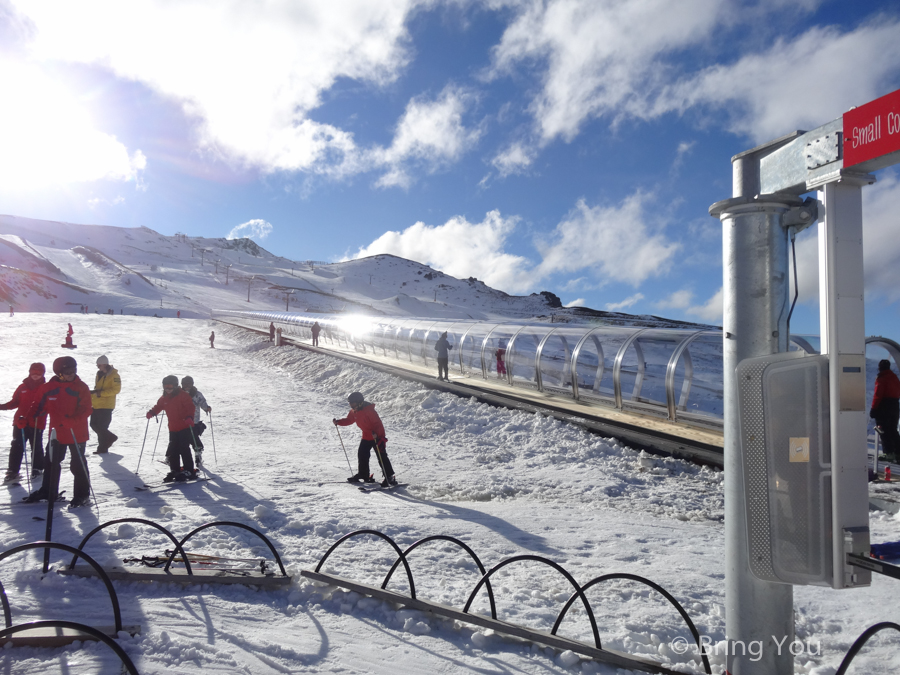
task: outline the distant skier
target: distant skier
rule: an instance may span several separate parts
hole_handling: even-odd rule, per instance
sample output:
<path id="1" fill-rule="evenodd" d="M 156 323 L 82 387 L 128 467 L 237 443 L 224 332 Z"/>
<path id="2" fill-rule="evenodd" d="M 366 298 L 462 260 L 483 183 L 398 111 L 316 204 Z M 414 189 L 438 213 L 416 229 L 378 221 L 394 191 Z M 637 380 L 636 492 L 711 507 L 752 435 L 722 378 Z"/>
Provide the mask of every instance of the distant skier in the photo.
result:
<path id="1" fill-rule="evenodd" d="M 318 346 L 318 337 L 321 331 L 321 327 L 316 320 L 311 328 L 312 338 L 312 346 Z"/>
<path id="2" fill-rule="evenodd" d="M 449 359 L 449 350 L 453 349 L 453 345 L 450 344 L 447 337 L 447 332 L 444 331 L 433 348 L 438 352 L 437 359 L 439 375 L 438 378 L 440 380 L 449 381 L 448 369 Z"/>
<path id="3" fill-rule="evenodd" d="M 69 349 L 73 349 L 78 347 L 73 343 L 73 337 L 74 331 L 71 323 L 69 323 L 64 343 L 60 346 Z"/>
<path id="4" fill-rule="evenodd" d="M 879 372 L 875 381 L 872 403 L 869 415 L 874 418 L 881 437 L 883 452 L 892 463 L 900 460 L 900 433 L 898 433 L 898 421 L 900 421 L 900 381 L 891 369 L 891 364 L 889 360 L 885 359 L 879 362 Z"/>
<path id="5" fill-rule="evenodd" d="M 274 342 L 275 334 L 275 326 L 273 322 L 270 322 L 269 331 L 269 340 L 270 342 Z"/>
<path id="6" fill-rule="evenodd" d="M 14 310 L 13 305 L 9 305 L 10 318 L 14 316 Z"/>
<path id="7" fill-rule="evenodd" d="M 32 477 L 37 477 L 42 473 L 44 466 L 43 439 L 43 430 L 46 425 L 46 413 L 36 418 L 27 418 L 26 414 L 34 401 L 39 390 L 44 383 L 45 366 L 41 363 L 32 363 L 29 369 L 29 374 L 15 390 L 10 401 L 0 405 L 0 410 L 16 410 L 13 420 L 13 436 L 10 449 L 8 469 L 4 479 L 4 483 L 14 482 L 19 476 L 22 461 L 26 447 L 26 443 L 30 442 L 32 450 Z M 22 428 L 18 428 L 17 423 L 21 417 L 26 425 Z"/>
<path id="8" fill-rule="evenodd" d="M 25 428 L 28 420 L 49 413 L 50 439 L 47 454 L 46 467 L 41 486 L 22 501 L 31 503 L 46 499 L 54 501 L 58 498 L 62 462 L 68 450 L 70 454 L 70 471 L 74 477 L 73 497 L 69 504 L 72 509 L 89 504 L 90 492 L 90 478 L 84 453 L 86 443 L 89 437 L 88 419 L 92 411 L 91 396 L 88 386 L 77 377 L 77 361 L 70 356 L 56 358 L 53 364 L 54 376 L 39 389 L 28 411 L 16 421 L 19 428 Z"/>
<path id="9" fill-rule="evenodd" d="M 190 376 L 184 376 L 181 381 L 181 386 L 183 390 L 189 394 L 195 407 L 192 442 L 195 452 L 195 463 L 198 467 L 202 465 L 202 454 L 204 447 L 200 437 L 207 427 L 200 418 L 201 410 L 209 414 L 211 409 L 204 396 L 194 385 L 194 379 Z"/>
<path id="10" fill-rule="evenodd" d="M 197 474 L 191 453 L 191 431 L 194 421 L 195 407 L 190 395 L 178 386 L 178 378 L 172 374 L 163 378 L 163 394 L 154 406 L 145 414 L 148 420 L 162 411 L 166 411 L 169 433 L 169 442 L 166 453 L 170 469 L 163 482 L 180 482 L 195 478 Z"/>
<path id="11" fill-rule="evenodd" d="M 110 365 L 107 355 L 101 355 L 96 362 L 98 369 L 95 379 L 95 387 L 92 391 L 92 401 L 93 411 L 90 422 L 90 426 L 97 435 L 98 446 L 94 454 L 105 454 L 119 437 L 108 430 L 116 403 L 116 397 L 121 390 L 121 381 L 118 371 Z"/>
<path id="12" fill-rule="evenodd" d="M 209 336 L 210 348 L 214 348 L 215 334 L 213 330 Z"/>
<path id="13" fill-rule="evenodd" d="M 357 474 L 348 478 L 348 482 L 374 482 L 369 469 L 370 452 L 374 447 L 376 456 L 383 473 L 384 479 L 381 484 L 383 488 L 397 484 L 392 466 L 386 452 L 386 437 L 382 421 L 376 412 L 374 404 L 365 401 L 364 396 L 358 392 L 354 392 L 347 397 L 352 411 L 342 420 L 333 419 L 333 424 L 341 426 L 348 426 L 354 423 L 362 430 L 362 437 L 358 449 L 358 470 Z"/>

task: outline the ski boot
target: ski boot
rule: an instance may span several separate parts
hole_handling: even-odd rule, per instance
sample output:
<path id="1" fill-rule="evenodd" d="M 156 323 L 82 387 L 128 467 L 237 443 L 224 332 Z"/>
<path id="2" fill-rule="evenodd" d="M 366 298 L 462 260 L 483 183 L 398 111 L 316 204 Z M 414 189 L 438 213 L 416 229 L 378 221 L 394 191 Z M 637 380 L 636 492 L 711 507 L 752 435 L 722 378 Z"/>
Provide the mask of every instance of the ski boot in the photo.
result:
<path id="1" fill-rule="evenodd" d="M 5 475 L 3 483 L 6 484 L 17 482 L 20 476 L 19 472 L 17 471 L 8 470 Z"/>
<path id="2" fill-rule="evenodd" d="M 398 485 L 397 479 L 393 475 L 388 478 L 385 478 L 381 483 L 381 488 L 385 488 Z"/>
<path id="3" fill-rule="evenodd" d="M 355 475 L 348 478 L 348 482 L 355 483 L 374 483 L 375 481 L 373 475 L 365 476 L 359 473 Z"/>
<path id="4" fill-rule="evenodd" d="M 69 503 L 68 507 L 70 510 L 90 505 L 90 497 L 88 496 L 83 497 L 73 498 Z"/>

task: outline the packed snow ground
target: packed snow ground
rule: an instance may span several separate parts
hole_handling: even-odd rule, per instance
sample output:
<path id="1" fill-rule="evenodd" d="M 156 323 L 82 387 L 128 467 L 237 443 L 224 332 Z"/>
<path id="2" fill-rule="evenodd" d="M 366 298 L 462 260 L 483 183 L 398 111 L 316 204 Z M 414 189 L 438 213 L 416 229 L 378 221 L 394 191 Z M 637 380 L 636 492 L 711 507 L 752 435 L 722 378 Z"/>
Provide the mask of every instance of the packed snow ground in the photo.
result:
<path id="1" fill-rule="evenodd" d="M 494 408 L 404 381 L 365 367 L 287 347 L 277 349 L 260 336 L 204 321 L 101 315 L 19 314 L 0 323 L 5 368 L 0 373 L 0 396 L 6 401 L 34 361 L 53 362 L 69 320 L 73 320 L 81 378 L 92 384 L 96 357 L 105 353 L 122 376 L 123 386 L 111 427 L 121 438 L 107 456 L 88 455 L 98 509 L 60 510 L 54 522 L 53 540 L 75 546 L 97 524 L 118 518 L 139 517 L 157 521 L 178 536 L 213 520 L 234 520 L 257 527 L 274 542 L 295 580 L 289 589 L 273 591 L 227 586 L 116 583 L 124 624 L 140 624 L 141 635 L 120 641 L 142 673 L 451 673 L 615 673 L 613 668 L 478 629 L 307 582 L 297 572 L 312 567 L 339 536 L 364 528 L 380 530 L 404 547 L 423 537 L 442 533 L 464 540 L 488 567 L 516 554 L 541 554 L 562 565 L 581 583 L 608 572 L 638 573 L 660 584 L 682 602 L 702 634 L 714 645 L 724 639 L 723 474 L 673 459 L 642 460 L 638 452 L 549 418 Z M 897 590 L 896 581 L 876 576 L 870 589 L 840 592 L 810 587 L 795 589 L 796 631 L 804 649 L 796 659 L 796 673 L 832 674 L 856 636 L 875 622 L 900 620 L 896 604 L 884 601 Z M 605 646 L 662 660 L 685 672 L 701 672 L 697 658 L 676 653 L 688 633 L 674 610 L 636 584 L 597 586 L 589 592 Z M 166 434 L 143 415 L 161 393 L 161 378 L 168 374 L 191 375 L 212 406 L 216 462 L 209 430 L 205 437 L 209 481 L 153 492 L 137 492 L 134 486 L 161 481 Z M 71 619 L 99 625 L 112 624 L 109 601 L 100 581 L 40 575 L 40 554 L 31 551 L 0 563 L 0 578 L 11 602 L 14 623 L 42 618 Z M 388 431 L 388 450 L 404 488 L 392 494 L 365 494 L 342 482 L 350 472 L 331 418 L 347 414 L 346 394 L 357 389 L 375 403 Z M 570 592 L 565 580 L 547 567 L 524 563 L 505 568 L 494 583 L 500 619 L 548 631 Z M 461 608 L 478 577 L 474 564 L 455 546 L 430 545 L 410 556 L 419 596 Z M 117 658 L 103 644 L 89 643 L 58 649 L 11 648 L 0 651 L 0 671 L 20 674 L 120 672 Z M 115 525 L 92 539 L 86 551 L 108 566 L 126 557 L 161 554 L 170 542 L 149 527 Z M 386 543 L 366 536 L 337 549 L 326 571 L 378 585 L 394 559 Z M 0 550 L 44 538 L 44 506 L 17 504 L 26 493 L 24 486 L 5 486 Z M 266 547 L 248 532 L 211 528 L 192 539 L 191 552 L 233 556 L 269 556 Z M 897 673 L 899 636 L 881 632 L 855 660 L 852 673 Z M 897 518 L 872 512 L 873 542 L 898 540 Z M 559 633 L 587 642 L 590 634 L 585 614 L 574 607 Z M 341 428 L 344 445 L 353 462 L 359 430 Z M 713 673 L 723 671 L 724 654 L 713 655 Z M 390 588 L 405 590 L 405 579 L 395 575 Z M 216 350 L 208 349 L 209 330 L 217 331 Z M 64 471 L 61 486 L 71 491 L 71 475 Z M 473 609 L 487 613 L 483 593 Z M 56 553 L 55 564 L 62 566 L 70 558 Z M 10 425 L 13 413 L 4 413 L 0 423 Z M 139 476 L 136 471 L 146 431 Z"/>

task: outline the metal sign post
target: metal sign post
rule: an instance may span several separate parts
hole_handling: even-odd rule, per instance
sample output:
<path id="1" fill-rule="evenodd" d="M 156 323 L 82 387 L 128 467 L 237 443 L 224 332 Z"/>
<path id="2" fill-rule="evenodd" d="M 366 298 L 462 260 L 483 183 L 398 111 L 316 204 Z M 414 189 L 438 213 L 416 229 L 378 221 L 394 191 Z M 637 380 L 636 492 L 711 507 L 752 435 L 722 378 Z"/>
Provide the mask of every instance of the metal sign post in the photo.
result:
<path id="1" fill-rule="evenodd" d="M 754 673 L 793 674 L 793 658 L 786 646 L 794 642 L 792 584 L 824 583 L 840 589 L 869 584 L 870 572 L 848 565 L 848 557 L 869 551 L 865 376 L 864 299 L 861 187 L 876 180 L 869 172 L 900 162 L 900 89 L 809 132 L 798 131 L 733 157 L 733 196 L 709 208 L 723 224 L 726 603 L 727 671 L 730 675 Z M 819 214 L 821 343 L 822 354 L 815 363 L 797 358 L 798 367 L 786 364 L 788 347 L 789 233 L 810 225 Z M 794 433 L 796 412 L 765 404 L 772 381 L 804 392 L 802 416 L 810 432 Z M 739 371 L 744 379 L 753 379 L 762 412 L 756 417 L 740 407 L 749 385 L 737 381 Z M 800 196 L 815 191 L 819 194 L 819 210 Z M 762 645 L 761 658 L 748 650 L 750 644 Z M 810 482 L 830 479 L 830 491 Z M 804 515 L 786 506 L 809 505 Z M 767 534 L 750 539 L 749 531 Z M 772 559 L 777 565 L 759 564 Z"/>

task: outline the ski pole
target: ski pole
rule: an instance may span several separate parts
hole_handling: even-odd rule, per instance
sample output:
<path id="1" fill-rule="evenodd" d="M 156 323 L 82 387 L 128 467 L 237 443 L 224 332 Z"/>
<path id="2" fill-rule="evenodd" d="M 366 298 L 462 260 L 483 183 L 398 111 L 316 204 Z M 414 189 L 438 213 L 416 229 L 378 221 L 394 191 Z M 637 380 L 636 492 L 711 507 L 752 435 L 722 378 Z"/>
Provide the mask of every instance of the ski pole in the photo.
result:
<path id="1" fill-rule="evenodd" d="M 89 489 L 92 496 L 98 512 L 98 519 L 100 515 L 99 503 L 94 492 L 84 456 L 75 437 L 74 429 L 70 428 L 70 433 L 72 437 L 74 448 L 73 453 L 77 455 L 80 461 L 84 475 L 88 483 Z M 84 445 L 86 448 L 86 443 Z"/>
<path id="2" fill-rule="evenodd" d="M 217 457 L 216 452 L 214 436 L 214 430 L 211 412 L 210 410 L 208 413 L 210 421 L 210 428 L 213 447 L 214 453 L 214 460 L 216 464 L 216 468 L 218 469 Z"/>
<path id="3" fill-rule="evenodd" d="M 25 462 L 26 474 L 26 478 L 27 480 L 29 495 L 32 491 L 32 487 L 30 477 L 30 470 L 27 453 L 27 442 L 24 428 L 21 430 L 23 449 L 23 455 Z M 32 443 L 32 452 L 34 447 Z"/>
<path id="4" fill-rule="evenodd" d="M 139 461 L 136 470 L 135 474 L 138 475 L 139 473 L 139 469 L 141 461 L 143 450 L 145 446 L 147 434 L 149 429 L 149 424 L 150 418 L 147 419 L 147 424 L 145 428 L 145 433 L 142 444 L 141 450 L 139 456 Z"/>
<path id="5" fill-rule="evenodd" d="M 155 443 L 153 452 L 151 456 L 151 463 L 155 458 L 155 453 L 157 448 L 159 435 L 161 430 L 161 425 L 159 422 L 158 417 L 154 416 L 158 425 L 158 431 Z M 166 411 L 163 411 L 164 416 Z"/>
<path id="6" fill-rule="evenodd" d="M 348 467 L 351 472 L 351 474 L 353 470 L 350 463 L 349 456 L 347 455 L 345 447 L 343 443 L 342 438 L 337 425 L 333 425 L 336 431 L 339 438 L 342 449 L 345 455 L 345 457 L 348 463 Z"/>
<path id="7" fill-rule="evenodd" d="M 378 442 L 378 437 L 373 434 L 374 440 L 375 441 L 374 448 L 377 460 L 382 471 L 383 476 L 386 480 L 390 478 L 386 470 Z"/>
<path id="8" fill-rule="evenodd" d="M 59 444 L 56 434 L 56 429 L 52 428 L 49 435 L 48 450 L 48 459 L 49 463 L 43 485 L 47 485 L 47 500 L 48 504 L 47 509 L 45 533 L 45 541 L 52 541 L 52 526 L 55 502 L 58 496 L 58 490 L 59 476 L 61 473 L 61 465 L 58 473 L 54 473 L 54 456 Z M 43 574 L 47 574 L 49 569 L 50 557 L 50 548 L 44 549 Z M 50 495 L 50 490 L 55 484 L 54 494 Z"/>

